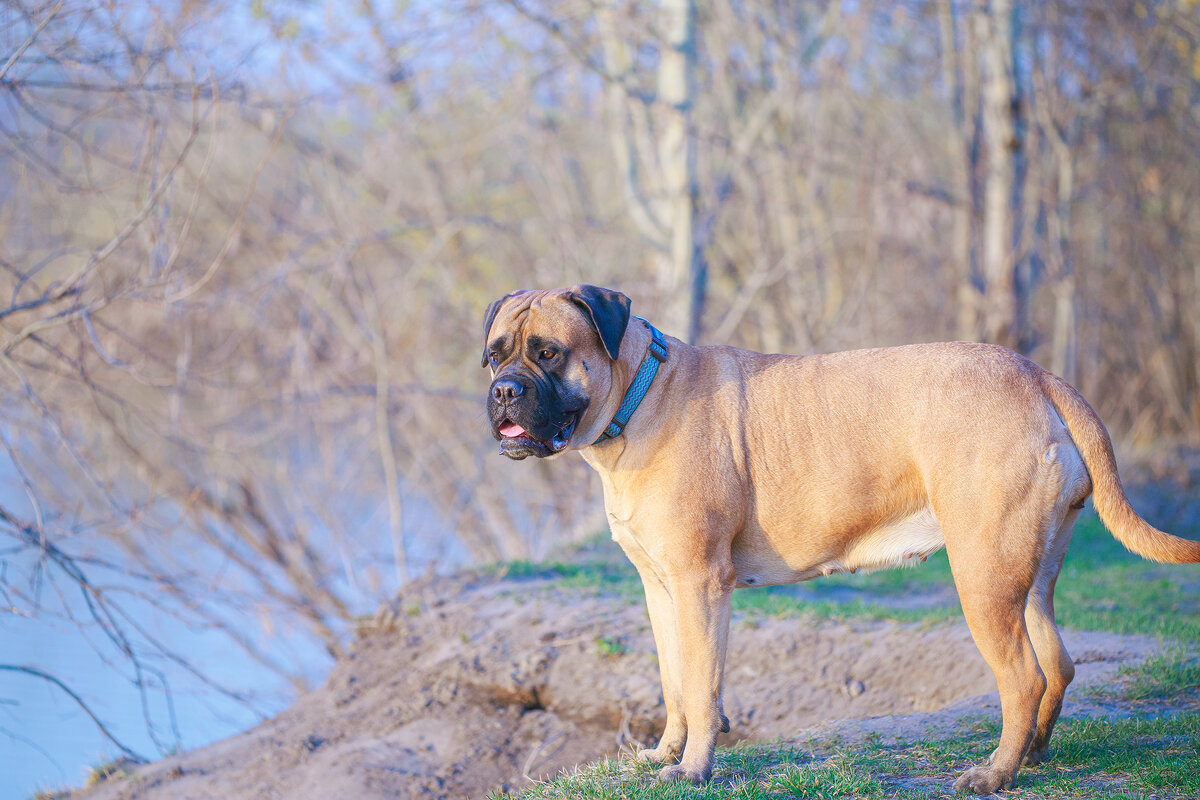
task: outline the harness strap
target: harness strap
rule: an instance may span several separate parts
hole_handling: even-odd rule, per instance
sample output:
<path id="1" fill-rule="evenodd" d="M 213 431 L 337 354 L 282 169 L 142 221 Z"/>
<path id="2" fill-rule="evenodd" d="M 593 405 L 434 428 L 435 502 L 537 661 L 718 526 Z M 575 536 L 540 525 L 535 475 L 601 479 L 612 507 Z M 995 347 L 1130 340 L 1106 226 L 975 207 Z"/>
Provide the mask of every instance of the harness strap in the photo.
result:
<path id="1" fill-rule="evenodd" d="M 604 431 L 592 444 L 598 444 L 621 435 L 629 420 L 646 395 L 661 363 L 667 359 L 667 347 L 662 333 L 643 318 L 637 317 L 650 331 L 653 336 L 645 355 L 615 415 Z"/>

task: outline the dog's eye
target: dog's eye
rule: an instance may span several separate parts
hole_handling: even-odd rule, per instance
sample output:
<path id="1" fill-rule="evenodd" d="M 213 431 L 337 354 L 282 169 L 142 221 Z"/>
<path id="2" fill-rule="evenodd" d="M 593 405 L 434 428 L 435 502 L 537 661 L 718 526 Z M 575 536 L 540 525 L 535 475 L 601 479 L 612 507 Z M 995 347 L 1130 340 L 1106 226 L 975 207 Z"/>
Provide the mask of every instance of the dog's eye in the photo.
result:
<path id="1" fill-rule="evenodd" d="M 493 365 L 498 364 L 500 359 L 498 353 L 492 352 L 488 354 L 489 361 Z"/>
<path id="2" fill-rule="evenodd" d="M 553 359 L 556 355 L 556 351 L 549 349 L 545 349 L 539 352 L 539 359 L 546 361 Z"/>

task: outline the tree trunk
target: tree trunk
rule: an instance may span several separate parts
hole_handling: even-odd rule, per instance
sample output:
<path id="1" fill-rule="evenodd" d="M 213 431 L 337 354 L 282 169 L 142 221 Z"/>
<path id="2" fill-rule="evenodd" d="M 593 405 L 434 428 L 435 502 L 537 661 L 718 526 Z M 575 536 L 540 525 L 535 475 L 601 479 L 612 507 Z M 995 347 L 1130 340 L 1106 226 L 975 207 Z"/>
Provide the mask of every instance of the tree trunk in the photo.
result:
<path id="1" fill-rule="evenodd" d="M 959 46 L 959 26 L 954 14 L 954 0 L 941 0 L 937 6 L 940 32 L 942 77 L 951 107 L 952 127 L 949 143 L 952 187 L 951 193 L 954 197 L 951 248 L 958 288 L 957 335 L 963 339 L 977 339 L 984 286 L 972 243 L 973 222 L 977 211 L 975 176 L 978 158 L 978 127 L 976 123 L 978 104 L 978 72 L 970 26 L 965 26 L 963 46 Z"/>
<path id="2" fill-rule="evenodd" d="M 1071 207 L 1074 197 L 1074 156 L 1070 144 L 1051 121 L 1044 126 L 1051 143 L 1051 150 L 1057 163 L 1056 188 L 1054 201 L 1047 210 L 1047 224 L 1050 242 L 1051 261 L 1054 267 L 1054 285 L 1055 306 L 1051 364 L 1051 370 L 1074 385 L 1078 375 L 1078 355 L 1076 285 L 1071 247 Z M 1045 98 L 1039 98 L 1039 102 L 1045 102 Z"/>
<path id="3" fill-rule="evenodd" d="M 658 99 L 666 121 L 659 143 L 659 162 L 662 168 L 663 188 L 668 204 L 667 220 L 670 231 L 670 256 L 661 263 L 658 279 L 663 301 L 663 324 L 693 342 L 698 338 L 707 279 L 702 252 L 696 247 L 695 232 L 697 188 L 695 131 L 692 121 L 692 109 L 694 100 L 695 36 L 695 0 L 663 0 L 662 9 L 664 39 L 658 73 Z"/>
<path id="4" fill-rule="evenodd" d="M 702 244 L 696 236 L 698 187 L 695 132 L 693 123 L 694 77 L 696 54 L 696 10 L 694 0 L 663 0 L 661 10 L 663 37 L 657 80 L 657 95 L 651 106 L 658 125 L 643 127 L 659 131 L 656 143 L 656 165 L 637 144 L 637 114 L 647 114 L 647 99 L 630 97 L 633 63 L 630 47 L 617 26 L 614 5 L 601 5 L 597 15 L 610 82 L 607 90 L 612 143 L 617 165 L 623 177 L 629 213 L 641 233 L 655 249 L 655 269 L 660 301 L 656 322 L 668 332 L 694 342 L 700 337 L 708 276 Z"/>
<path id="5" fill-rule="evenodd" d="M 983 311 L 976 334 L 978 338 L 1016 348 L 1025 338 L 1020 326 L 1024 315 L 1018 303 L 1026 298 L 1018 289 L 1015 279 L 1016 268 L 1014 202 L 1017 197 L 1017 165 L 1021 149 L 1017 121 L 1019 110 L 1014 62 L 1014 41 L 1011 0 L 992 0 L 973 11 L 975 32 L 979 42 L 983 69 L 981 92 L 983 140 L 986 162 L 983 180 L 983 214 L 981 236 L 981 271 L 984 284 Z"/>

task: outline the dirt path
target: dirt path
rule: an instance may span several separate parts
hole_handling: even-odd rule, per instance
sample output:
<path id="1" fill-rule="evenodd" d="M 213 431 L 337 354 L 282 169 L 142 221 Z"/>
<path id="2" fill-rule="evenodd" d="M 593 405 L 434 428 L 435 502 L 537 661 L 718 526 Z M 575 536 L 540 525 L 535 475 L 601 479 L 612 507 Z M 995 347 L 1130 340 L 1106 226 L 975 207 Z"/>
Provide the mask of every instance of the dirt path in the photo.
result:
<path id="1" fill-rule="evenodd" d="M 254 798 L 476 798 L 493 788 L 518 787 L 528 779 L 612 754 L 636 741 L 649 741 L 663 725 L 657 666 L 644 608 L 623 598 L 568 591 L 547 580 L 445 579 L 413 588 L 394 612 L 383 612 L 321 688 L 301 697 L 292 708 L 244 734 L 136 769 L 71 797 L 250 800 Z M 733 728 L 719 743 L 787 737 L 927 734 L 927 727 L 949 734 L 964 716 L 996 712 L 995 684 L 962 623 L 935 626 L 886 623 L 848 624 L 799 618 L 740 617 L 731 634 L 725 707 Z M 1159 649 L 1151 638 L 1070 632 L 1065 643 L 1080 663 L 1076 686 L 1110 679 L 1120 665 L 1138 663 Z M 1076 700 L 1069 693 L 1066 712 L 1071 714 Z"/>

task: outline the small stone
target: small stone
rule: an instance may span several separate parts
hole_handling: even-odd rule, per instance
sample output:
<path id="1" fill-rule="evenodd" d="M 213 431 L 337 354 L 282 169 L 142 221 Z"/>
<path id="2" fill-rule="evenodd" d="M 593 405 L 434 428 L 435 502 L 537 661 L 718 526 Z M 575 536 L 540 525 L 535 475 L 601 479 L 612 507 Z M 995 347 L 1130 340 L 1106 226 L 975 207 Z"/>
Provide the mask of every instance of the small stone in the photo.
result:
<path id="1" fill-rule="evenodd" d="M 864 693 L 866 688 L 863 682 L 856 680 L 848 680 L 845 687 L 847 694 L 851 697 L 856 697 Z"/>

